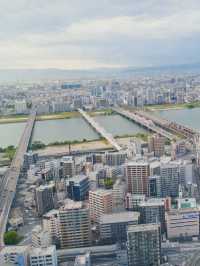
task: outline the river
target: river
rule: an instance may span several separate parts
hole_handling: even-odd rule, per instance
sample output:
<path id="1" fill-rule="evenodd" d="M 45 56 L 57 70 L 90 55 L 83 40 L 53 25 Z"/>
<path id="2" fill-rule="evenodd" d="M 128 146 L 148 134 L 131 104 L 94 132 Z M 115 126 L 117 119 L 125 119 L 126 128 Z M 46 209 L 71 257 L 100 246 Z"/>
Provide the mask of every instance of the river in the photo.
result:
<path id="1" fill-rule="evenodd" d="M 81 140 L 85 139 L 89 140 L 98 139 L 99 135 L 93 130 L 83 118 L 79 117 L 73 117 L 75 118 L 55 120 L 37 121 L 35 124 L 32 141 L 41 141 L 46 144 L 51 143 L 57 141 L 66 141 Z M 110 133 L 115 136 L 132 135 L 141 132 L 145 132 L 145 130 L 132 122 L 124 118 L 117 114 L 107 115 L 95 116 L 94 119 Z M 0 147 L 6 147 L 10 145 L 16 146 L 19 141 L 21 135 L 25 126 L 25 123 L 12 123 L 8 124 L 0 124 Z"/>

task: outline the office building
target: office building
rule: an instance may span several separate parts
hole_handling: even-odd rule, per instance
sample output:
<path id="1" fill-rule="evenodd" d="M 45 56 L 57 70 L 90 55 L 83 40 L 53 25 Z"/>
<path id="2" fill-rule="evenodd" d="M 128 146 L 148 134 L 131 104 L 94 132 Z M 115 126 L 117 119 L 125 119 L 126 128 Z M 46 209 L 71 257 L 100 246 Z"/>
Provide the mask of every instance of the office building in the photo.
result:
<path id="1" fill-rule="evenodd" d="M 80 247 L 89 246 L 91 242 L 91 232 L 90 217 L 89 208 L 83 205 L 83 202 L 76 202 L 71 200 L 67 200 L 66 204 L 59 209 L 59 219 L 60 239 L 60 243 L 62 248 L 73 248 Z"/>
<path id="2" fill-rule="evenodd" d="M 137 161 L 136 162 L 132 162 L 128 163 L 126 167 L 126 171 L 128 183 L 128 192 L 132 193 L 133 194 L 143 194 L 148 195 L 148 187 L 149 169 L 149 165 L 147 162 Z"/>
<path id="3" fill-rule="evenodd" d="M 58 264 L 57 258 L 56 247 L 54 246 L 49 246 L 51 247 L 43 248 L 32 248 L 30 251 L 30 266 L 57 266 Z"/>
<path id="4" fill-rule="evenodd" d="M 191 238 L 194 236 L 198 236 L 199 234 L 199 210 L 196 208 L 184 208 L 180 209 L 172 209 L 168 211 L 165 215 L 167 231 L 167 235 L 168 239 L 186 239 Z"/>
<path id="5" fill-rule="evenodd" d="M 118 166 L 124 164 L 127 156 L 127 153 L 123 151 L 119 151 L 121 152 L 109 152 L 105 154 L 105 164 L 111 166 Z"/>
<path id="6" fill-rule="evenodd" d="M 78 176 L 71 178 L 67 180 L 66 181 L 67 194 L 69 198 L 75 201 L 81 201 L 85 200 L 88 196 L 89 189 L 90 187 L 89 178 L 86 176 Z"/>
<path id="7" fill-rule="evenodd" d="M 128 226 L 127 239 L 128 261 L 128 266 L 158 266 L 160 265 L 161 255 L 161 243 L 160 228 L 158 224 L 144 224 L 139 225 L 134 225 Z"/>
<path id="8" fill-rule="evenodd" d="M 111 213 L 113 210 L 113 199 L 112 190 L 107 190 L 99 189 L 95 191 L 89 191 L 89 200 L 90 216 L 92 221 L 97 222 L 102 214 L 104 214 Z"/>
<path id="9" fill-rule="evenodd" d="M 47 185 L 42 185 L 35 189 L 35 197 L 36 209 L 39 216 L 41 216 L 50 210 L 54 208 L 54 188 L 55 190 L 54 184 L 51 184 Z"/>
<path id="10" fill-rule="evenodd" d="M 139 213 L 139 212 L 124 211 L 124 212 L 105 214 L 101 215 L 100 219 L 99 220 L 100 234 L 100 238 L 103 243 L 105 243 L 109 244 L 119 242 L 117 243 L 122 243 L 127 241 L 127 229 L 128 225 L 134 225 L 138 224 L 140 214 Z"/>
<path id="11" fill-rule="evenodd" d="M 161 180 L 160 178 L 161 184 L 161 196 L 164 197 L 170 196 L 171 197 L 176 197 L 178 196 L 179 186 L 179 166 L 175 164 L 171 163 L 166 163 L 168 164 L 161 164 L 160 173 Z"/>
<path id="12" fill-rule="evenodd" d="M 154 197 L 158 198 L 161 197 L 162 193 L 161 195 L 161 180 L 160 176 L 150 176 L 149 178 L 148 189 L 148 193 L 149 197 Z"/>

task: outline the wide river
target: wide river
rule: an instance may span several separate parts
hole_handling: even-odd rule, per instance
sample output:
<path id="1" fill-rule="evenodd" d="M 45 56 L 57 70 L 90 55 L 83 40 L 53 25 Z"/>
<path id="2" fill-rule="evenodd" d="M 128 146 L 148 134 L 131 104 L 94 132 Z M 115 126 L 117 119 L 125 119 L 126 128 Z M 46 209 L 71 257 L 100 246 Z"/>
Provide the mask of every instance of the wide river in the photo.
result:
<path id="1" fill-rule="evenodd" d="M 174 121 L 181 124 L 188 126 L 197 130 L 200 130 L 200 108 L 192 108 L 194 109 L 189 109 L 169 110 L 165 110 L 157 112 L 156 113 L 156 114 L 169 120 Z"/>
<path id="2" fill-rule="evenodd" d="M 99 135 L 93 130 L 83 118 L 75 118 L 55 120 L 40 121 L 36 122 L 33 134 L 33 138 L 32 141 L 41 141 L 46 144 L 51 143 L 57 141 L 66 141 L 81 140 L 85 139 L 89 140 L 98 139 Z M 128 120 L 124 118 L 119 115 L 115 115 L 100 116 L 96 116 L 95 120 L 109 132 L 115 136 L 121 136 L 127 134 L 135 134 L 139 132 L 146 132 L 142 128 Z M 8 145 L 12 145 L 16 146 L 19 141 L 21 135 L 25 126 L 25 123 L 13 123 L 11 124 L 0 124 L 0 147 L 7 147 Z"/>

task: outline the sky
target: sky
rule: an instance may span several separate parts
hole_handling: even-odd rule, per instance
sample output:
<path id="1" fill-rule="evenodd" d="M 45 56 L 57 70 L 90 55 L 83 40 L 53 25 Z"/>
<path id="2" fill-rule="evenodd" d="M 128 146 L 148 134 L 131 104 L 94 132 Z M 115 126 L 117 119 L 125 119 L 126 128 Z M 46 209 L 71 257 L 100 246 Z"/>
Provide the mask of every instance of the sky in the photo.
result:
<path id="1" fill-rule="evenodd" d="M 85 69 L 107 67 L 124 67 L 128 66 L 139 67 L 199 63 L 200 59 L 199 47 L 200 41 L 200 0 L 194 0 L 74 0 L 16 0 L 12 1 L 0 0 L 0 69 L 54 68 L 67 69 Z"/>

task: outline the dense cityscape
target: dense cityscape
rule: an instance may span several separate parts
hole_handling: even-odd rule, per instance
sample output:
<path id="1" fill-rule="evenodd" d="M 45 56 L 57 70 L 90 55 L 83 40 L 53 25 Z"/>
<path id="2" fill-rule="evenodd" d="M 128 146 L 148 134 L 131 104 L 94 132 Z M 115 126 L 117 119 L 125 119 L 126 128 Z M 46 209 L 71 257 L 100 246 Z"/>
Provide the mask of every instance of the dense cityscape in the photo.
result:
<path id="1" fill-rule="evenodd" d="M 1 265 L 29 265 L 33 266 L 44 265 L 54 266 L 61 265 L 73 266 L 92 265 L 122 266 L 171 265 L 198 265 L 200 258 L 199 226 L 200 178 L 200 162 L 199 158 L 200 146 L 198 129 L 158 115 L 164 110 L 185 111 L 194 112 L 200 105 L 200 80 L 198 75 L 181 74 L 131 78 L 127 80 L 122 79 L 98 80 L 76 80 L 18 84 L 2 84 L 1 89 L 1 97 L 0 104 L 1 116 L 0 120 L 1 126 L 24 123 L 23 131 L 17 144 L 1 148 L 1 202 L 0 207 Z M 94 140 L 83 139 L 44 144 L 40 140 L 33 141 L 36 124 L 54 120 L 68 121 L 77 118 L 83 120 L 99 137 Z M 117 136 L 109 132 L 97 118 L 109 117 L 110 124 L 116 115 L 132 124 L 136 124 L 142 132 Z M 77 142 L 77 150 L 72 148 Z"/>
<path id="2" fill-rule="evenodd" d="M 194 0 L 141 0 L 72 0 L 18 0 L 10 1 L 0 0 L 0 205 L 0 266 L 200 266 L 200 57 L 199 53 L 200 31 L 200 1 Z"/>

